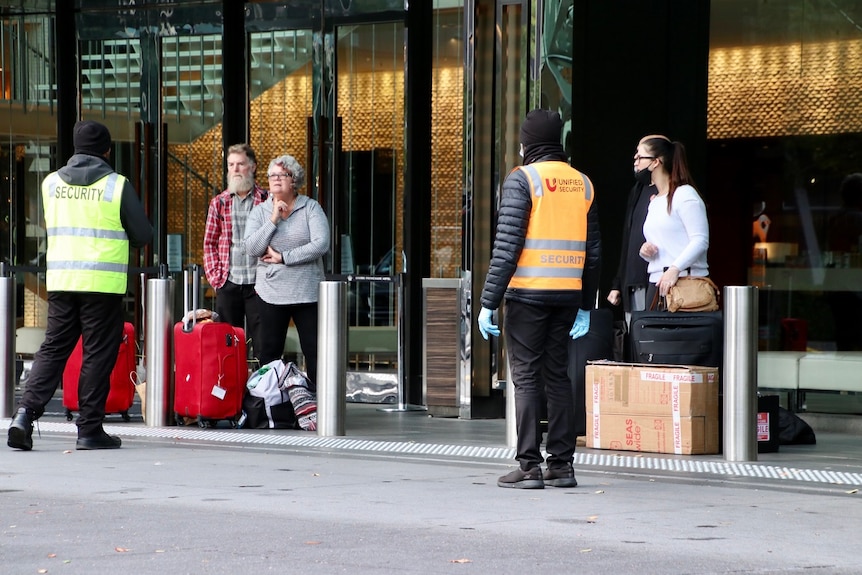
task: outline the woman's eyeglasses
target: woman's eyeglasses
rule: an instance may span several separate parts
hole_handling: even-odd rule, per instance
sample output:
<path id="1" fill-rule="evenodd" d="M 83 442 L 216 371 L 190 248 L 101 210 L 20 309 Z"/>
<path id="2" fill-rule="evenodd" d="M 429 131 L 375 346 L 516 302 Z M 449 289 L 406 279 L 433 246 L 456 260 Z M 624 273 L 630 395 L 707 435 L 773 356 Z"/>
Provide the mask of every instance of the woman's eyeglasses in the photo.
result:
<path id="1" fill-rule="evenodd" d="M 656 158 L 653 156 L 645 156 L 635 155 L 634 158 L 634 162 L 637 163 L 644 159 L 652 160 Z"/>
<path id="2" fill-rule="evenodd" d="M 288 172 L 286 173 L 276 173 L 268 174 L 268 178 L 271 179 L 280 179 L 293 178 L 293 177 L 292 173 Z"/>

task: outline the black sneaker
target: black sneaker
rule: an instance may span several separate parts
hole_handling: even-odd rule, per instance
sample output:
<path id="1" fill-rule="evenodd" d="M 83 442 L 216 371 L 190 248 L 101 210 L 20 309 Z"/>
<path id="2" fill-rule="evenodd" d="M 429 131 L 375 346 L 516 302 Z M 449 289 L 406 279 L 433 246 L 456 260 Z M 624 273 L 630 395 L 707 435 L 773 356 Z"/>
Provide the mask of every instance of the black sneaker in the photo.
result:
<path id="1" fill-rule="evenodd" d="M 544 483 L 554 487 L 574 487 L 578 486 L 574 471 L 573 466 L 569 465 L 565 467 L 549 468 L 543 474 Z"/>
<path id="2" fill-rule="evenodd" d="M 7 446 L 14 449 L 18 449 L 27 451 L 32 449 L 33 443 L 32 439 L 33 427 L 35 418 L 33 412 L 21 406 L 12 420 L 8 433 Z"/>
<path id="3" fill-rule="evenodd" d="M 122 439 L 116 436 L 109 435 L 103 431 L 101 434 L 90 437 L 78 437 L 76 444 L 76 449 L 79 450 L 116 449 L 120 448 L 122 444 Z"/>
<path id="4" fill-rule="evenodd" d="M 544 483 L 540 466 L 526 471 L 519 468 L 499 478 L 497 484 L 499 487 L 524 489 L 544 489 Z"/>

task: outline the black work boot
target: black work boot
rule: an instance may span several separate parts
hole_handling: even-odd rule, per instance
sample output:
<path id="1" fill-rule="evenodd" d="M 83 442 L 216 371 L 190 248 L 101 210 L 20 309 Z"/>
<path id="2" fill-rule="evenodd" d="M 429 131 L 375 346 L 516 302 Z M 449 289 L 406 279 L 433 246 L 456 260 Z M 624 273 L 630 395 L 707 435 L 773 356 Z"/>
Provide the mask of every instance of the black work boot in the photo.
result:
<path id="1" fill-rule="evenodd" d="M 33 445 L 32 438 L 33 428 L 35 417 L 34 412 L 23 407 L 20 407 L 13 418 L 8 433 L 7 445 L 12 449 L 31 450 Z"/>

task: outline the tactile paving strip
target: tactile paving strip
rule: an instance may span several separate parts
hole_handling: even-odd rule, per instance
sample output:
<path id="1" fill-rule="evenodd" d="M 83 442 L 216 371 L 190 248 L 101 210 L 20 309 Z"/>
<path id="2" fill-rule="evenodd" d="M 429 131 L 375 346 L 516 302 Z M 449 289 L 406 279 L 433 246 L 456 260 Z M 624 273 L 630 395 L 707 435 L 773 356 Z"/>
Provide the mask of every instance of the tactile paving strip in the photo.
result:
<path id="1" fill-rule="evenodd" d="M 260 432 L 253 430 L 207 429 L 188 427 L 132 427 L 105 425 L 106 432 L 132 438 L 154 438 L 237 444 L 297 447 L 376 453 L 388 455 L 417 455 L 488 460 L 510 463 L 515 455 L 515 449 L 502 447 L 455 445 L 330 437 L 320 437 L 310 434 Z M 575 467 L 592 467 L 720 476 L 769 479 L 837 485 L 862 486 L 862 474 L 828 470 L 806 469 L 755 463 L 741 463 L 664 458 L 645 455 L 626 455 L 615 452 L 603 453 L 576 452 L 574 461 Z M 75 423 L 46 421 L 38 423 L 41 432 L 76 434 Z M 10 420 L 6 419 L 0 423 L 3 429 L 7 428 Z"/>

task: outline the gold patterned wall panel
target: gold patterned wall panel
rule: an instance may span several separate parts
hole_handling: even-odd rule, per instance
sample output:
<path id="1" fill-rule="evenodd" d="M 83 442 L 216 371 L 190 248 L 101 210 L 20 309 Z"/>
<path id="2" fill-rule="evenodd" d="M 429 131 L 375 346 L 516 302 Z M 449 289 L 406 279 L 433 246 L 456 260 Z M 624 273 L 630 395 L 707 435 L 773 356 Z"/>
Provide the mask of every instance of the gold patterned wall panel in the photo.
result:
<path id="1" fill-rule="evenodd" d="M 708 139 L 830 134 L 862 132 L 862 40 L 721 48 L 711 49 L 709 60 Z"/>
<path id="2" fill-rule="evenodd" d="M 306 171 L 306 179 L 310 178 L 309 168 L 306 164 L 307 119 L 311 114 L 311 78 L 310 73 L 295 73 L 277 84 L 252 101 L 250 111 L 250 142 L 257 155 L 258 164 L 257 175 L 259 183 L 263 186 L 267 186 L 265 176 L 270 161 L 279 156 L 287 154 L 296 158 Z M 302 191 L 307 194 L 308 189 L 306 180 L 306 186 Z"/>
<path id="3" fill-rule="evenodd" d="M 450 68 L 435 68 L 433 77 L 432 124 L 432 158 L 431 247 L 431 277 L 458 277 L 461 264 L 462 217 L 463 199 L 463 68 Z"/>

